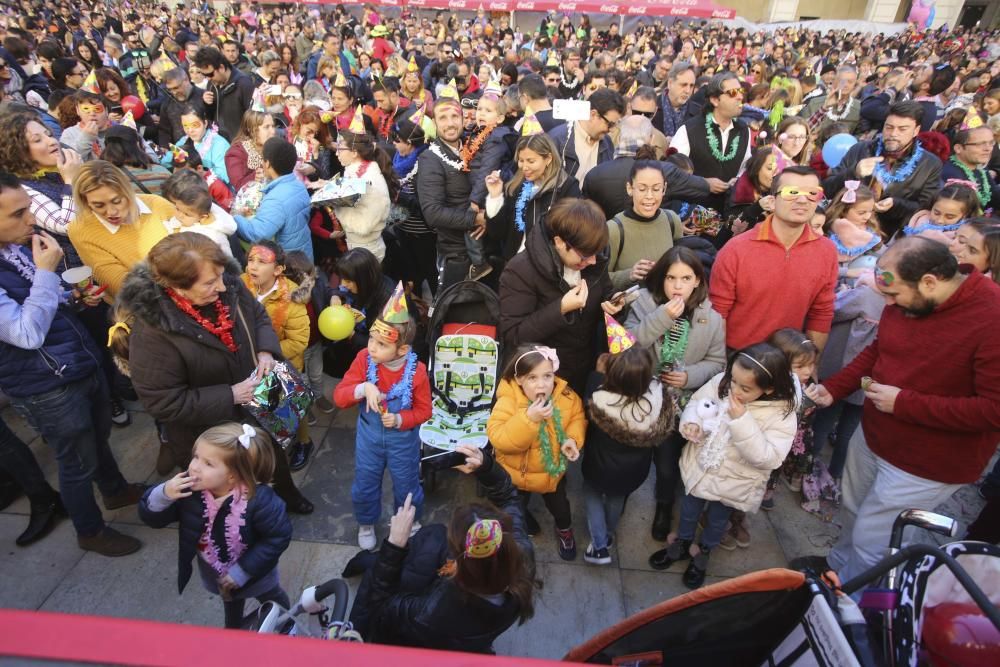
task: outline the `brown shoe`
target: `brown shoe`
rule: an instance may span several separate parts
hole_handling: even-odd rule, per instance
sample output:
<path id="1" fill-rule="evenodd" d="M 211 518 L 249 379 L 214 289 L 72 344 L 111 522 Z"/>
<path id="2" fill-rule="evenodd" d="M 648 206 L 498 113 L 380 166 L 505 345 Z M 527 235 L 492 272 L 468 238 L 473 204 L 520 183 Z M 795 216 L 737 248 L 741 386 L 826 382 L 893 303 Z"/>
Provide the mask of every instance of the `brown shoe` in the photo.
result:
<path id="1" fill-rule="evenodd" d="M 142 545 L 140 541 L 133 537 L 123 534 L 106 525 L 103 530 L 96 535 L 88 537 L 78 536 L 78 544 L 81 549 L 95 552 L 108 557 L 118 557 L 131 554 L 139 550 Z"/>
<path id="2" fill-rule="evenodd" d="M 737 549 L 737 544 L 734 532 L 734 528 L 730 526 L 725 531 L 718 546 L 723 549 L 729 551 L 733 551 Z"/>
<path id="3" fill-rule="evenodd" d="M 751 544 L 751 538 L 746 523 L 745 514 L 741 514 L 738 518 L 734 512 L 732 527 L 729 532 L 733 537 L 737 546 L 741 548 L 748 548 Z"/>
<path id="4" fill-rule="evenodd" d="M 146 486 L 140 483 L 133 483 L 127 485 L 125 489 L 120 493 L 112 496 L 104 496 L 103 500 L 105 508 L 110 511 L 138 503 L 146 489 Z"/>

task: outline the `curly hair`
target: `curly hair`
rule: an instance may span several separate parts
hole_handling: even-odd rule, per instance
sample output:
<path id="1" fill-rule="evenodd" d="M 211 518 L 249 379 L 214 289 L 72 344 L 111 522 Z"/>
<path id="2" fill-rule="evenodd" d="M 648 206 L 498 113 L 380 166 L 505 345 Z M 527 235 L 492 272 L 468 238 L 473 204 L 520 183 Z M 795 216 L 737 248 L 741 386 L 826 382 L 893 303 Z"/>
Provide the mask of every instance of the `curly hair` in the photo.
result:
<path id="1" fill-rule="evenodd" d="M 41 124 L 38 116 L 34 113 L 25 111 L 9 114 L 0 118 L 0 169 L 13 174 L 21 178 L 31 177 L 38 168 L 30 156 L 30 151 L 26 131 L 28 124 L 34 122 Z"/>

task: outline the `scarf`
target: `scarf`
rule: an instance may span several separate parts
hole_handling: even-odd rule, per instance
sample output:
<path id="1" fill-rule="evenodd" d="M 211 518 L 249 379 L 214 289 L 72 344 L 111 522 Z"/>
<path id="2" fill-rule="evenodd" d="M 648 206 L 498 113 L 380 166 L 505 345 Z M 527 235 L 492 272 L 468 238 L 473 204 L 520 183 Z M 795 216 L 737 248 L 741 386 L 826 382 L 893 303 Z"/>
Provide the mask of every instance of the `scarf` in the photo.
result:
<path id="1" fill-rule="evenodd" d="M 48 171 L 40 174 L 36 173 L 32 178 L 26 178 L 21 180 L 22 184 L 27 186 L 46 196 L 55 203 L 61 206 L 63 197 L 72 194 L 72 187 L 64 182 L 58 171 Z"/>
<path id="2" fill-rule="evenodd" d="M 416 149 L 408 155 L 403 156 L 398 153 L 394 154 L 392 162 L 393 169 L 399 178 L 403 178 L 408 175 L 415 165 L 422 151 Z"/>
<path id="3" fill-rule="evenodd" d="M 247 154 L 247 167 L 251 170 L 257 170 L 263 166 L 263 161 L 262 157 L 251 140 L 244 140 L 242 144 Z"/>

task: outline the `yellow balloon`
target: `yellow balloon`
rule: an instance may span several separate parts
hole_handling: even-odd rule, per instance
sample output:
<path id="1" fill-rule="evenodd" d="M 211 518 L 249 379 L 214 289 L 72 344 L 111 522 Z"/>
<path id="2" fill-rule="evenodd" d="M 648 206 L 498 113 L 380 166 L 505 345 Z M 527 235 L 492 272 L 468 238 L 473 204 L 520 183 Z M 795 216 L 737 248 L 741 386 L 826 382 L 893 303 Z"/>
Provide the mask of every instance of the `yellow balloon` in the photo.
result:
<path id="1" fill-rule="evenodd" d="M 347 338 L 353 333 L 355 326 L 355 319 L 350 309 L 342 305 L 329 306 L 321 312 L 318 318 L 318 324 L 321 334 L 328 339 L 335 341 L 343 340 Z"/>

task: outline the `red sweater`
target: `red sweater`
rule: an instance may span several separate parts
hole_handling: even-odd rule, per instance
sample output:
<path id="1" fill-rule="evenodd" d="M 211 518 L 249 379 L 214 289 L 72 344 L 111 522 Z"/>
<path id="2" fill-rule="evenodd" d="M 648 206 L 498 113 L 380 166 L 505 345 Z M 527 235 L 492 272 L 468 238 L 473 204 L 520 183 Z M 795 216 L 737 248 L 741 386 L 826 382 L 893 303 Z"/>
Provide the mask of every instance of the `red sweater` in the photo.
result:
<path id="1" fill-rule="evenodd" d="M 408 430 L 416 427 L 431 418 L 431 394 L 427 370 L 423 362 L 418 362 L 413 381 L 412 408 L 399 412 L 402 420 L 400 430 Z M 369 356 L 366 348 L 359 352 L 341 381 L 336 387 L 333 394 L 334 403 L 341 408 L 348 408 L 363 401 L 354 397 L 355 387 L 365 383 Z M 395 372 L 383 366 L 378 366 L 378 388 L 384 395 L 402 376 L 405 365 Z M 363 406 L 359 409 L 367 409 Z"/>
<path id="2" fill-rule="evenodd" d="M 956 485 L 975 482 L 996 450 L 1000 429 L 1000 300 L 1000 287 L 976 271 L 968 276 L 956 292 L 927 318 L 907 318 L 899 307 L 887 306 L 883 313 L 876 340 L 840 372 L 823 382 L 835 399 L 842 399 L 857 389 L 863 376 L 871 376 L 876 382 L 901 388 L 892 414 L 882 412 L 865 400 L 862 424 L 869 449 L 889 463 L 918 477 Z"/>
<path id="3" fill-rule="evenodd" d="M 837 253 L 833 243 L 806 226 L 796 243 L 788 250 L 773 236 L 770 215 L 764 222 L 730 240 L 718 254 L 711 271 L 710 296 L 713 307 L 726 321 L 726 344 L 728 348 L 738 349 L 763 341 L 777 329 L 788 327 L 825 333 L 830 331 L 834 313 L 835 287 L 838 275 Z"/>

